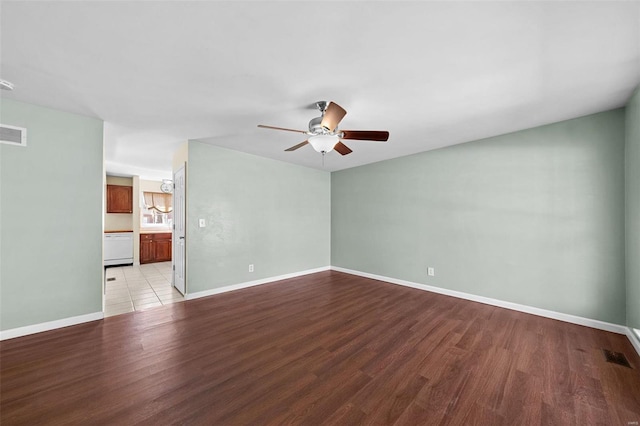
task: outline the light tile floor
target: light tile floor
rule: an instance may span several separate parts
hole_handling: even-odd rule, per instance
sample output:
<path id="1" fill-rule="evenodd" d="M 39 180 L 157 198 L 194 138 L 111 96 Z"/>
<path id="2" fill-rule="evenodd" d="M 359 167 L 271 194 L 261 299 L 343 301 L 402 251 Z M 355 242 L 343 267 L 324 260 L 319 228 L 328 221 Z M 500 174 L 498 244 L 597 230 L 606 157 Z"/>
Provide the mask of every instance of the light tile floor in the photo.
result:
<path id="1" fill-rule="evenodd" d="M 105 294 L 105 308 L 104 313 L 105 317 L 117 315 L 129 312 L 138 311 L 169 304 L 183 301 L 184 297 L 171 285 L 172 275 L 172 267 L 171 262 L 161 262 L 134 266 L 111 267 L 106 269 Z"/>

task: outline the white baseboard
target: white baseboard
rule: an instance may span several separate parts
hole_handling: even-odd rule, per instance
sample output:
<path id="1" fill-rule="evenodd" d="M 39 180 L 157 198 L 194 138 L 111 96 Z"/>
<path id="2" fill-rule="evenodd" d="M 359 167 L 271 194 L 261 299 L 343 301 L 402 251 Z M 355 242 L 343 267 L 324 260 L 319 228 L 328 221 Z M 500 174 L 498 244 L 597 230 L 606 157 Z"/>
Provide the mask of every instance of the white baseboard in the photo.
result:
<path id="1" fill-rule="evenodd" d="M 37 333 L 70 326 L 92 321 L 100 320 L 104 318 L 103 312 L 97 312 L 88 314 L 51 321 L 2 331 L 0 331 L 0 341 Z"/>
<path id="2" fill-rule="evenodd" d="M 188 293 L 184 296 L 186 300 L 190 300 L 213 295 L 250 287 L 296 277 L 331 270 L 330 266 L 323 267 L 312 269 L 266 278 L 217 288 L 193 293 Z"/>
<path id="3" fill-rule="evenodd" d="M 640 337 L 638 337 L 631 328 L 627 328 L 627 332 L 626 334 L 633 347 L 634 347 L 636 351 L 640 356 Z"/>
<path id="4" fill-rule="evenodd" d="M 625 326 L 548 310 L 471 294 L 379 275 L 333 266 L 327 266 L 241 283 L 194 293 L 189 293 L 185 296 L 185 300 L 190 300 L 264 284 L 324 271 L 332 270 L 382 281 L 390 283 L 486 304 L 580 325 L 626 335 L 640 356 L 640 340 L 631 328 Z M 93 313 L 6 330 L 0 332 L 0 341 L 97 320 L 104 319 L 104 312 Z"/>
<path id="5" fill-rule="evenodd" d="M 612 332 L 620 334 L 627 335 L 630 330 L 625 326 L 606 322 L 543 309 L 500 300 L 471 294 L 463 292 L 436 287 L 388 277 L 368 273 L 339 267 L 332 266 L 331 269 L 337 271 L 409 287 L 436 293 L 504 308 L 571 323 Z"/>

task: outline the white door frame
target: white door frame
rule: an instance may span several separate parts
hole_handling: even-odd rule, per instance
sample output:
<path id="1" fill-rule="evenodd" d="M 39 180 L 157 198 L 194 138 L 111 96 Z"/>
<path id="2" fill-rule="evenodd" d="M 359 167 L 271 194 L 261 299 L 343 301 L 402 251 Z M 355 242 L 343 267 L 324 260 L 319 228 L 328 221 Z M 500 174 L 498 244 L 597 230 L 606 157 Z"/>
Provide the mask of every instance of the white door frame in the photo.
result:
<path id="1" fill-rule="evenodd" d="M 186 295 L 186 163 L 174 173 L 173 180 L 174 184 L 173 199 L 173 220 L 174 220 L 172 244 L 173 251 L 172 255 L 173 273 L 173 285 L 181 294 Z"/>

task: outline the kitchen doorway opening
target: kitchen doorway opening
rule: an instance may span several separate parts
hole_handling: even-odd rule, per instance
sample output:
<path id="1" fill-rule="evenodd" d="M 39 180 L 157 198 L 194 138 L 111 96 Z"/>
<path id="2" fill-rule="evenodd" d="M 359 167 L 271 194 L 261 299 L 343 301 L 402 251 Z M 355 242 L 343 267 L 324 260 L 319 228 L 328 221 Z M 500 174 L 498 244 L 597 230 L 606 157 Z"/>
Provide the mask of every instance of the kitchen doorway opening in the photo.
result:
<path id="1" fill-rule="evenodd" d="M 108 317 L 135 311 L 141 311 L 184 301 L 184 297 L 172 285 L 173 270 L 171 261 L 152 263 L 133 266 L 135 265 L 107 267 L 105 275 L 105 299 L 104 316 Z"/>

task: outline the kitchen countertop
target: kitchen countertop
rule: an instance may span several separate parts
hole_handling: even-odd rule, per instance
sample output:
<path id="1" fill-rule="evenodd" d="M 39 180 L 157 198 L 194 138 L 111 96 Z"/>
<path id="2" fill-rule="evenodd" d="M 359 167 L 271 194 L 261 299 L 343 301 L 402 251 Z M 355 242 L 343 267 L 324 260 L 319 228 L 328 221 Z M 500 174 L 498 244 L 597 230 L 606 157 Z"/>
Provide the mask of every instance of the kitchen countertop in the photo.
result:
<path id="1" fill-rule="evenodd" d="M 140 234 L 148 234 L 167 233 L 172 233 L 172 229 L 164 230 L 159 230 L 155 229 L 157 230 L 146 230 L 140 231 Z M 104 233 L 124 233 L 133 232 L 132 230 L 105 230 Z"/>

